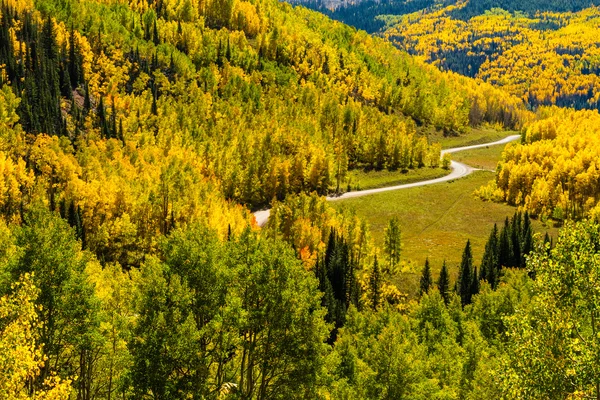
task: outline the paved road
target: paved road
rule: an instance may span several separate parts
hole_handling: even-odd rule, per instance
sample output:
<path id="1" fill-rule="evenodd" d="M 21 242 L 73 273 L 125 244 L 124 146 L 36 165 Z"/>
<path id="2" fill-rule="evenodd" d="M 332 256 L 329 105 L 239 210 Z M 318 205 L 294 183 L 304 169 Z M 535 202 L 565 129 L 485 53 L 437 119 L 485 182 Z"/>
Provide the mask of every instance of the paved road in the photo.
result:
<path id="1" fill-rule="evenodd" d="M 333 196 L 327 197 L 327 201 L 336 201 L 379 193 L 417 187 L 440 183 L 462 178 L 467 176 L 477 169 L 455 161 L 451 161 L 451 174 L 439 178 L 400 185 L 359 191 L 348 192 L 338 196 Z M 442 150 L 441 155 L 448 154 L 492 146 L 506 144 L 520 139 L 521 135 L 511 135 L 501 140 L 494 142 L 448 149 Z M 270 213 L 270 209 L 255 212 L 254 215 L 259 226 L 264 226 L 268 220 Z"/>

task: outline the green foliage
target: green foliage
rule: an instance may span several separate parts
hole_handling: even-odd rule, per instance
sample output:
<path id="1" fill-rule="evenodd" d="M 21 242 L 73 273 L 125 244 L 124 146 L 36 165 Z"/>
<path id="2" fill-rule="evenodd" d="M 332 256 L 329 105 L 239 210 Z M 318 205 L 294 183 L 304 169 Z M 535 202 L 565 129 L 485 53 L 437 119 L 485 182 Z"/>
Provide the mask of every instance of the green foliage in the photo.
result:
<path id="1" fill-rule="evenodd" d="M 600 396 L 600 378 L 596 371 L 600 348 L 598 338 L 598 258 L 600 238 L 600 229 L 596 223 L 584 222 L 576 224 L 569 224 L 562 230 L 555 248 L 548 252 L 546 247 L 538 245 L 527 266 L 535 273 L 534 294 L 530 306 L 518 310 L 515 315 L 507 319 L 509 343 L 504 370 L 503 389 L 506 394 L 512 397 L 526 396 L 530 398 L 555 398 L 594 397 Z"/>
<path id="2" fill-rule="evenodd" d="M 140 297 L 136 309 L 142 318 L 136 323 L 133 340 L 130 344 L 133 360 L 131 379 L 135 395 L 139 397 L 151 395 L 161 398 L 181 398 L 201 394 L 211 396 L 228 388 L 246 398 L 267 398 L 281 392 L 286 397 L 310 397 L 314 395 L 325 349 L 324 341 L 328 333 L 315 280 L 302 266 L 288 247 L 279 242 L 257 237 L 255 233 L 246 230 L 239 238 L 220 243 L 210 231 L 200 227 L 191 230 L 175 232 L 164 246 L 164 263 L 157 259 L 148 260 L 142 268 L 139 286 Z"/>

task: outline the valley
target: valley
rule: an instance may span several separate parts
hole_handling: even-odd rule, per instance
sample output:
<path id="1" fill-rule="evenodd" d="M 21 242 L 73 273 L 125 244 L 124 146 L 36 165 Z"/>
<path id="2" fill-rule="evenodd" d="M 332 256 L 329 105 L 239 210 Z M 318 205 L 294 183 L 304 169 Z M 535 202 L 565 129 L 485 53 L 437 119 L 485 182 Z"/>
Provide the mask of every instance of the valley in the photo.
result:
<path id="1" fill-rule="evenodd" d="M 377 400 L 575 399 L 600 398 L 600 304 L 600 147 L 598 9 L 593 1 L 435 0 L 296 1 L 260 0 L 5 0 L 0 6 L 0 400 L 184 400 L 263 400 L 278 399 Z"/>

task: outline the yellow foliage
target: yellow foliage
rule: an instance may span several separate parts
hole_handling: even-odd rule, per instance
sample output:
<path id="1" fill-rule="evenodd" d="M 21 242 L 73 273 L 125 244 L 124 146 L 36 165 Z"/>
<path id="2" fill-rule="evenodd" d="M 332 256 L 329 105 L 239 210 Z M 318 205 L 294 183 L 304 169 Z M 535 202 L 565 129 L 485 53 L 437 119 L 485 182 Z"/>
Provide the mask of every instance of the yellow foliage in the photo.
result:
<path id="1" fill-rule="evenodd" d="M 45 360 L 42 351 L 43 345 L 36 342 L 36 332 L 41 326 L 42 322 L 38 320 L 35 303 L 38 293 L 32 281 L 32 276 L 26 274 L 16 283 L 12 285 L 12 294 L 0 297 L 0 339 L 0 388 L 0 399 L 5 400 L 35 399 L 42 400 L 63 400 L 68 398 L 71 391 L 70 381 L 53 376 L 46 380 L 45 385 L 46 389 L 30 395 L 27 389 L 28 382 L 38 376 Z"/>

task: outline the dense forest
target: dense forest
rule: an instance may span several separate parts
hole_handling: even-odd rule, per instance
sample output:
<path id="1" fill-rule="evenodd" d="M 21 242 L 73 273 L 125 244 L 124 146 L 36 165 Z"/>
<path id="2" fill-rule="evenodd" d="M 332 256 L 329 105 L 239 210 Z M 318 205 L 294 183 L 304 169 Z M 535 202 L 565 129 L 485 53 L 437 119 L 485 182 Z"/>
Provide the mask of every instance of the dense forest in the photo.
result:
<path id="1" fill-rule="evenodd" d="M 385 16 L 398 16 L 420 12 L 430 12 L 437 9 L 453 5 L 461 5 L 460 8 L 453 9 L 451 14 L 454 18 L 466 21 L 473 17 L 481 15 L 493 9 L 501 9 L 511 12 L 519 12 L 532 16 L 540 12 L 576 12 L 600 4 L 596 1 L 590 0 L 574 0 L 570 1 L 560 0 L 536 0 L 527 2 L 512 0 L 412 0 L 370 0 L 342 2 L 336 6 L 332 6 L 334 2 L 326 0 L 286 0 L 293 4 L 301 4 L 307 7 L 325 14 L 334 19 L 371 33 L 380 32 L 385 26 Z"/>
<path id="2" fill-rule="evenodd" d="M 597 36 L 600 13 L 597 8 L 590 8 L 575 12 L 561 12 L 551 11 L 526 14 L 520 11 L 509 12 L 497 7 L 464 20 L 459 14 L 468 12 L 470 2 L 425 13 L 412 14 L 401 17 L 385 17 L 388 27 L 383 34 L 400 48 L 412 54 L 424 56 L 426 60 L 445 70 L 451 70 L 467 76 L 480 78 L 521 98 L 534 108 L 544 105 L 555 105 L 580 109 L 599 109 L 600 91 Z M 558 6 L 557 11 L 566 8 Z"/>
<path id="3" fill-rule="evenodd" d="M 475 78 L 479 78 L 522 99 L 534 109 L 542 105 L 555 105 L 580 109 L 598 109 L 600 105 L 600 83 L 598 79 L 598 44 L 595 38 L 599 35 L 598 26 L 600 15 L 594 1 L 534 1 L 530 2 L 504 1 L 420 1 L 386 0 L 351 3 L 331 9 L 319 1 L 302 3 L 349 25 L 383 36 L 409 54 L 424 56 L 426 61 L 444 70 Z"/>
<path id="4" fill-rule="evenodd" d="M 524 132 L 523 144 L 507 147 L 498 166 L 496 180 L 480 190 L 479 194 L 485 198 L 503 201 L 525 207 L 535 216 L 561 221 L 586 217 L 597 218 L 600 214 L 600 196 L 598 185 L 600 179 L 598 145 L 600 116 L 597 111 L 577 111 L 552 107 L 539 110 L 539 121 L 531 124 Z"/>
<path id="5" fill-rule="evenodd" d="M 368 225 L 350 211 L 335 212 L 322 195 L 345 190 L 347 172 L 356 169 L 403 170 L 440 167 L 440 147 L 426 134 L 467 135 L 472 127 L 485 126 L 530 132 L 518 149 L 534 146 L 552 120 L 559 132 L 562 119 L 528 112 L 524 101 L 489 84 L 434 68 L 400 51 L 391 44 L 309 10 L 273 0 L 214 0 L 102 1 L 7 0 L 0 6 L 0 399 L 423 399 L 582 398 L 599 395 L 600 377 L 595 371 L 599 347 L 595 314 L 600 227 L 593 222 L 567 223 L 555 243 L 533 233 L 529 213 L 519 213 L 491 231 L 482 261 L 475 260 L 467 240 L 460 265 L 443 265 L 439 276 L 432 276 L 433 259 L 424 265 L 418 293 L 402 293 L 394 282 L 401 278 L 402 236 L 396 219 L 389 220 L 383 248 L 376 247 Z M 249 210 L 268 205 L 273 209 L 267 227 L 259 228 Z M 571 120 L 594 114 L 572 112 Z"/>

